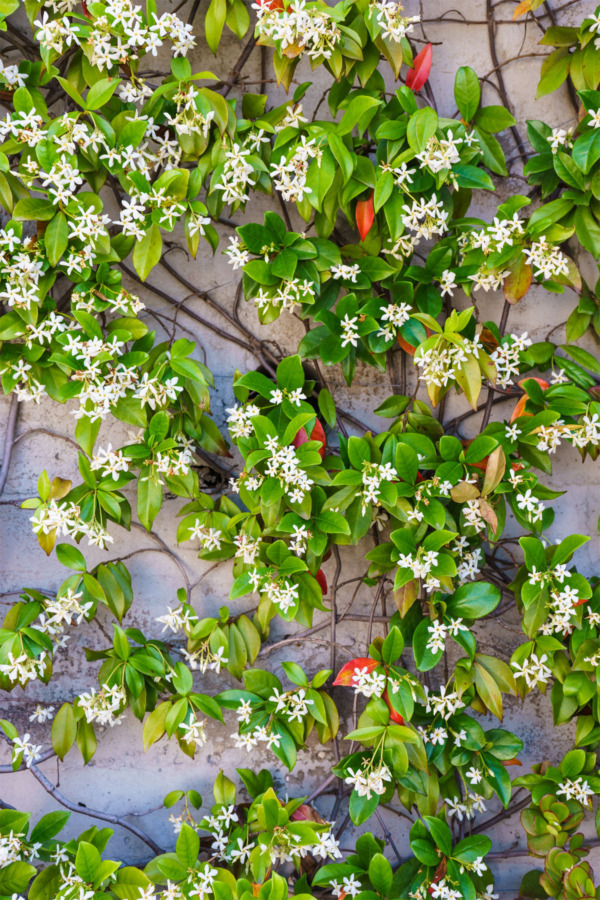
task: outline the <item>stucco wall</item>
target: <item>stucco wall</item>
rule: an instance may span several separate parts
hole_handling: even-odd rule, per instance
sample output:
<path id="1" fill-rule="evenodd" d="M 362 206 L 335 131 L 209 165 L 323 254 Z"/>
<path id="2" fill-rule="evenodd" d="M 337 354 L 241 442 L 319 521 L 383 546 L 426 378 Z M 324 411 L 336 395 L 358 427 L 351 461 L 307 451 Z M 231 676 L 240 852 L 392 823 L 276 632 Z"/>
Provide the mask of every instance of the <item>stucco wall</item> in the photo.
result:
<path id="1" fill-rule="evenodd" d="M 288 775 L 271 753 L 236 751 L 229 736 L 236 729 L 233 715 L 225 727 L 211 726 L 209 743 L 193 762 L 164 740 L 144 755 L 141 749 L 141 726 L 130 713 L 123 724 L 100 735 L 98 751 L 86 769 L 74 749 L 61 765 L 50 759 L 40 767 L 65 795 L 89 806 L 123 815 L 130 814 L 166 849 L 175 843 L 167 812 L 159 808 L 165 793 L 176 788 L 196 788 L 210 802 L 211 786 L 220 767 L 231 773 L 236 766 L 271 767 L 280 786 L 286 785 L 291 796 L 307 794 L 322 780 L 333 760 L 332 750 L 313 741 Z M 77 478 L 76 449 L 72 442 L 74 422 L 69 410 L 47 401 L 39 406 L 23 405 L 19 412 L 16 443 L 0 510 L 0 608 L 7 608 L 23 585 L 53 591 L 67 575 L 54 556 L 47 560 L 30 530 L 29 513 L 18 508 L 20 501 L 35 494 L 37 477 L 43 467 L 52 475 Z M 113 556 L 127 557 L 136 596 L 127 621 L 152 636 L 160 633 L 156 620 L 175 599 L 175 590 L 184 583 L 183 571 L 194 586 L 193 601 L 199 615 L 212 615 L 227 601 L 230 584 L 230 564 L 215 568 L 197 559 L 192 545 L 176 545 L 178 499 L 166 501 L 151 536 L 135 526 L 130 534 L 113 528 L 115 543 L 107 553 L 84 551 L 91 564 Z M 441 114 L 454 114 L 453 84 L 456 67 L 466 64 L 494 80 L 484 0 L 406 0 L 407 14 L 423 14 L 426 21 L 447 13 L 447 22 L 425 22 L 422 37 L 434 43 L 434 63 L 431 82 Z M 564 88 L 538 101 L 534 99 L 541 61 L 540 30 L 534 25 L 512 24 L 513 2 L 496 4 L 497 44 L 500 61 L 522 56 L 501 70 L 522 132 L 524 120 L 534 117 L 565 128 L 575 117 Z M 106 646 L 102 628 L 109 627 L 109 616 L 100 611 L 97 624 L 74 629 L 66 651 L 59 652 L 50 686 L 36 684 L 0 698 L 0 715 L 13 721 L 22 733 L 30 730 L 37 742 L 49 747 L 49 726 L 29 725 L 28 716 L 34 700 L 58 705 L 96 683 L 96 665 L 84 662 L 83 646 Z M 249 353 L 197 325 L 185 312 L 195 312 L 230 329 L 203 300 L 189 295 L 178 316 L 180 334 L 198 341 L 198 355 L 214 372 L 213 413 L 221 427 L 232 399 L 231 380 L 235 369 L 248 370 L 257 364 Z M 570 489 L 549 535 L 554 539 L 575 531 L 596 534 L 600 495 L 600 467 L 588 461 L 582 466 L 572 449 L 557 453 L 552 484 Z M 508 700 L 505 724 L 524 739 L 523 766 L 547 758 L 556 763 L 571 743 L 570 729 L 552 729 L 549 702 L 537 691 L 524 702 Z M 169 261 L 192 283 L 231 309 L 239 277 L 218 253 L 213 257 L 203 242 L 195 262 L 179 249 L 169 253 Z M 392 392 L 388 378 L 362 366 L 349 390 L 336 369 L 328 372 L 329 385 L 339 403 L 371 427 L 381 430 L 386 422 L 373 415 L 373 409 Z M 565 321 L 574 304 L 573 294 L 553 295 L 536 288 L 510 313 L 509 328 L 543 341 L 552 327 Z M 5 802 L 34 811 L 34 817 L 57 806 L 28 772 L 1 776 L 0 796 Z M 327 665 L 329 651 L 317 632 L 312 639 L 288 645 L 258 659 L 260 665 L 276 668 L 281 660 L 298 658 L 309 672 Z M 476 629 L 480 649 L 507 657 L 522 638 L 516 615 L 511 614 Z M 262 329 L 251 306 L 242 311 L 243 320 L 255 334 L 272 341 L 284 352 L 293 352 L 304 332 L 301 322 L 285 313 L 276 324 Z M 240 44 L 227 33 L 217 62 L 212 58 L 201 35 L 191 58 L 193 70 L 210 69 L 225 79 L 240 53 Z M 498 887 L 513 896 L 521 875 L 532 863 L 526 858 L 513 857 L 493 863 Z M 366 631 L 355 622 L 338 626 L 337 641 L 349 656 L 364 655 Z M 494 852 L 525 844 L 517 814 L 490 832 L 495 839 Z M 118 827 L 111 852 L 135 863 L 146 858 L 148 848 Z M 297 70 L 296 81 L 315 80 L 303 106 L 311 112 L 328 80 L 306 68 Z M 556 13 L 561 24 L 576 24 L 596 6 L 595 0 L 581 0 Z M 155 271 L 148 280 L 179 301 L 189 293 L 168 276 Z M 579 553 L 578 562 L 585 573 L 595 573 L 600 541 L 596 537 Z M 481 318 L 499 319 L 503 299 L 498 293 L 477 299 Z M 195 679 L 209 695 L 236 683 L 227 673 L 217 677 L 209 673 Z M 103 426 L 98 443 L 119 445 L 127 430 L 114 421 Z M 166 302 L 146 288 L 139 292 L 149 311 L 171 316 L 173 312 Z M 406 849 L 406 821 L 384 811 L 385 819 L 400 848 Z M 526 191 L 518 160 L 512 160 L 513 177 L 502 187 L 502 196 Z M 345 578 L 365 570 L 359 553 L 351 549 L 343 554 Z M 370 612 L 373 597 L 369 588 L 362 587 L 354 608 L 356 612 Z M 255 52 L 243 72 L 250 82 L 260 79 L 260 53 Z M 297 626 L 274 622 L 272 642 L 294 633 Z M 259 195 L 253 198 L 248 212 L 255 220 L 270 203 Z M 461 402 L 452 397 L 445 408 L 448 419 L 465 409 Z M 325 794 L 315 804 L 326 818 L 334 798 Z M 499 197 L 481 200 L 481 213 L 491 216 Z M 73 816 L 69 829 L 76 833 L 88 821 L 83 813 Z M 483 94 L 487 103 L 498 103 L 497 92 L 488 81 Z M 281 102 L 282 92 L 269 84 L 270 102 Z M 9 402 L 0 399 L 0 421 L 6 422 Z M 510 136 L 505 139 L 508 157 L 516 156 Z M 246 608 L 242 599 L 231 604 L 236 613 Z M 585 272 L 594 270 L 590 260 L 580 260 Z M 563 327 L 553 332 L 553 340 L 564 339 Z M 477 433 L 476 419 L 471 419 L 469 437 Z M 172 237 L 181 244 L 182 235 L 176 231 Z M 4 748 L 0 762 L 9 761 Z M 336 659 L 346 661 L 341 648 Z M 220 228 L 225 239 L 231 230 Z"/>

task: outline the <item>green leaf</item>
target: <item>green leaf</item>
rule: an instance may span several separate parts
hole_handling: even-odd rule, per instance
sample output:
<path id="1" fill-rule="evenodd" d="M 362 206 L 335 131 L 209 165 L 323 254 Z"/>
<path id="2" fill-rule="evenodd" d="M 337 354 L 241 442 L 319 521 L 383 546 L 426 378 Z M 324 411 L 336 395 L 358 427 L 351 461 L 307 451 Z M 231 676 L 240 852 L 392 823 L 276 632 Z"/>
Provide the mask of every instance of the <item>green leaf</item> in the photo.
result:
<path id="1" fill-rule="evenodd" d="M 507 171 L 504 153 L 501 146 L 496 138 L 492 135 L 476 127 L 475 126 L 474 132 L 482 152 L 484 164 L 494 173 L 500 175 L 506 175 Z"/>
<path id="2" fill-rule="evenodd" d="M 462 117 L 467 123 L 471 122 L 477 111 L 481 98 L 481 90 L 478 76 L 471 67 L 465 66 L 458 69 L 455 79 L 454 90 L 454 94 L 457 106 Z"/>
<path id="3" fill-rule="evenodd" d="M 87 565 L 82 553 L 76 548 L 71 545 L 61 543 L 56 546 L 56 554 L 59 562 L 68 568 L 84 573 L 87 569 Z"/>
<path id="4" fill-rule="evenodd" d="M 453 170 L 456 174 L 459 187 L 479 189 L 494 190 L 494 185 L 489 175 L 484 171 L 476 166 L 457 164 L 453 166 Z"/>
<path id="5" fill-rule="evenodd" d="M 137 502 L 137 509 L 140 521 L 145 528 L 150 532 L 152 524 L 162 505 L 162 488 L 159 478 L 149 466 L 144 466 L 140 471 L 140 476 L 138 479 Z"/>
<path id="6" fill-rule="evenodd" d="M 91 111 L 96 110 L 105 105 L 110 100 L 121 81 L 119 78 L 106 78 L 98 81 L 91 87 L 85 100 L 85 108 Z"/>
<path id="7" fill-rule="evenodd" d="M 453 858 L 463 863 L 471 863 L 490 852 L 492 843 L 489 837 L 482 835 L 475 835 L 461 840 L 454 848 L 453 853 Z"/>
<path id="8" fill-rule="evenodd" d="M 432 836 L 437 846 L 446 857 L 452 855 L 452 836 L 449 828 L 447 824 L 439 819 L 431 816 L 425 816 L 424 819 L 428 826 Z"/>
<path id="9" fill-rule="evenodd" d="M 153 267 L 159 262 L 162 254 L 162 238 L 159 226 L 154 222 L 148 230 L 142 239 L 137 241 L 134 247 L 132 259 L 137 273 L 141 280 L 145 281 Z"/>
<path id="10" fill-rule="evenodd" d="M 379 894 L 383 896 L 387 895 L 390 891 L 393 879 L 393 872 L 390 864 L 383 854 L 377 853 L 370 860 L 368 869 L 369 879 L 374 888 Z"/>
<path id="11" fill-rule="evenodd" d="M 588 174 L 594 164 L 600 157 L 600 130 L 594 130 L 582 135 L 575 140 L 572 151 L 572 158 L 578 167 L 584 174 Z M 579 185 L 574 186 L 579 187 Z"/>
<path id="12" fill-rule="evenodd" d="M 144 890 L 149 887 L 151 883 L 148 878 L 141 870 L 134 867 L 123 867 L 116 872 L 116 882 L 111 884 L 111 891 L 121 900 L 139 900 L 141 891 L 140 888 Z"/>
<path id="13" fill-rule="evenodd" d="M 65 214 L 60 210 L 49 222 L 44 235 L 44 241 L 49 262 L 53 266 L 57 265 L 68 244 L 68 224 Z"/>
<path id="14" fill-rule="evenodd" d="M 200 840 L 197 832 L 184 822 L 176 843 L 176 852 L 179 859 L 188 869 L 194 867 L 198 858 L 200 846 Z"/>
<path id="15" fill-rule="evenodd" d="M 516 124 L 514 117 L 503 106 L 493 105 L 480 108 L 475 117 L 475 123 L 479 128 L 488 133 L 494 133 L 502 131 Z"/>
<path id="16" fill-rule="evenodd" d="M 68 703 L 64 703 L 59 710 L 54 718 L 51 729 L 51 738 L 53 747 L 58 757 L 62 760 L 74 743 L 76 735 L 76 726 L 72 706 Z"/>
<path id="17" fill-rule="evenodd" d="M 61 831 L 66 824 L 70 817 L 71 813 L 67 811 L 58 810 L 45 815 L 40 819 L 32 830 L 29 839 L 32 843 L 38 842 L 42 843 L 52 838 Z"/>
<path id="18" fill-rule="evenodd" d="M 568 74 L 571 61 L 571 58 L 567 47 L 560 47 L 547 57 L 542 65 L 541 76 L 536 96 L 537 99 L 556 90 L 566 79 Z"/>
<path id="19" fill-rule="evenodd" d="M 92 844 L 81 840 L 78 845 L 75 863 L 75 867 L 78 875 L 86 882 L 93 883 L 101 864 L 101 857 L 97 848 Z"/>
<path id="20" fill-rule="evenodd" d="M 212 0 L 206 13 L 204 25 L 205 29 L 205 37 L 208 45 L 214 56 L 216 56 L 227 14 L 227 4 L 226 0 Z"/>
<path id="21" fill-rule="evenodd" d="M 499 589 L 494 585 L 484 582 L 475 582 L 461 585 L 452 596 L 448 598 L 447 605 L 448 614 L 454 617 L 461 617 L 469 619 L 476 619 L 484 617 L 494 610 L 500 601 L 501 595 Z"/>
<path id="22" fill-rule="evenodd" d="M 582 206 L 578 206 L 575 212 L 575 224 L 577 237 L 583 246 L 597 259 L 600 257 L 600 228 L 589 207 Z"/>
<path id="23" fill-rule="evenodd" d="M 437 114 L 431 107 L 427 106 L 416 111 L 410 118 L 407 130 L 407 139 L 410 146 L 415 152 L 421 152 L 425 147 L 428 141 L 436 132 L 438 125 L 438 118 Z"/>
<path id="24" fill-rule="evenodd" d="M 0 869 L 0 894 L 8 897 L 14 894 L 21 894 L 25 892 L 30 880 L 36 873 L 36 869 L 30 864 L 20 861 L 16 861 L 3 865 Z"/>
<path id="25" fill-rule="evenodd" d="M 28 197 L 18 201 L 14 207 L 13 216 L 14 220 L 30 220 L 49 221 L 55 216 L 56 208 L 50 201 L 42 199 Z"/>

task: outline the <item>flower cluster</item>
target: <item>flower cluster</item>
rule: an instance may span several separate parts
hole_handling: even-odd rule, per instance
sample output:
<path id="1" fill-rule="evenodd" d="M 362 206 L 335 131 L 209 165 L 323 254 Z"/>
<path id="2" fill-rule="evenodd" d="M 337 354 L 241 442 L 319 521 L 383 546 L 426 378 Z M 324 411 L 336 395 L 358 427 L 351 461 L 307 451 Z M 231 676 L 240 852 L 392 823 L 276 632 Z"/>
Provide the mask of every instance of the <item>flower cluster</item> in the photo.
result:
<path id="1" fill-rule="evenodd" d="M 60 55 L 73 45 L 89 49 L 91 64 L 102 70 L 112 71 L 115 67 L 137 59 L 147 53 L 156 56 L 165 39 L 171 41 L 173 55 L 185 55 L 195 44 L 192 26 L 185 23 L 174 13 L 164 13 L 159 17 L 154 12 L 150 22 L 146 21 L 141 8 L 129 0 L 105 0 L 103 14 L 92 20 L 92 25 L 81 25 L 76 18 L 73 23 L 67 15 L 52 19 L 46 10 L 35 23 L 36 37 L 42 48 Z"/>
<path id="2" fill-rule="evenodd" d="M 123 719 L 122 711 L 126 701 L 126 691 L 118 685 L 109 686 L 104 684 L 99 691 L 92 688 L 89 692 L 78 695 L 77 702 L 79 708 L 83 710 L 85 718 L 88 723 L 97 723 L 102 726 L 110 725 L 112 727 L 121 723 Z"/>
<path id="3" fill-rule="evenodd" d="M 257 32 L 259 36 L 275 43 L 281 53 L 293 48 L 295 54 L 306 54 L 311 60 L 328 59 L 341 39 L 341 33 L 334 19 L 329 13 L 325 4 L 318 2 L 305 2 L 305 0 L 293 0 L 287 7 L 277 6 L 269 2 L 258 2 L 255 6 L 258 15 Z"/>

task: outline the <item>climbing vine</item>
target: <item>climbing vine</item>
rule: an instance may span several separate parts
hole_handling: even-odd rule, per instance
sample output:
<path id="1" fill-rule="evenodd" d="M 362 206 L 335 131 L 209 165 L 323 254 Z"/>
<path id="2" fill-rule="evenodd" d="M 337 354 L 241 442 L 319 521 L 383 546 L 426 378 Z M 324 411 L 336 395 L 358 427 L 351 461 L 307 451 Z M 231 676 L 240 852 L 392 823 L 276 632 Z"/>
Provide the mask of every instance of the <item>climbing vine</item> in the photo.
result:
<path id="1" fill-rule="evenodd" d="M 55 461 L 39 474 L 36 494 L 17 503 L 32 525 L 31 552 L 53 553 L 69 574 L 55 590 L 8 590 L 0 640 L 4 776 L 27 770 L 59 805 L 30 828 L 30 815 L 0 800 L 0 898 L 91 900 L 100 895 L 136 900 L 318 898 L 493 900 L 495 860 L 531 854 L 536 864 L 520 884 L 523 898 L 600 896 L 586 854 L 599 841 L 578 828 L 594 817 L 600 737 L 600 580 L 576 568 L 577 551 L 590 537 L 568 533 L 553 544 L 545 538 L 564 493 L 552 485 L 552 456 L 562 444 L 569 456 L 595 461 L 600 451 L 600 361 L 591 350 L 600 334 L 600 295 L 588 276 L 600 256 L 600 9 L 584 11 L 580 27 L 564 26 L 552 4 L 526 0 L 514 6 L 512 28 L 538 27 L 543 53 L 537 96 L 562 88 L 570 107 L 561 124 L 530 121 L 523 135 L 508 96 L 496 46 L 495 5 L 485 3 L 493 73 L 460 66 L 453 80 L 454 109 L 439 109 L 429 77 L 444 50 L 428 41 L 423 8 L 409 14 L 396 0 L 275 0 L 136 4 L 130 0 L 1 0 L 0 147 L 0 372 L 7 401 L 0 492 L 5 488 L 22 403 L 39 407 L 43 433 L 58 403 L 73 416 L 67 447 L 80 473 L 73 483 Z M 76 838 L 59 837 L 77 804 L 41 769 L 46 760 L 79 754 L 87 766 L 107 728 L 117 728 L 127 715 L 141 722 L 139 751 L 169 740 L 201 766 L 211 735 L 222 728 L 238 752 L 240 767 L 215 777 L 212 803 L 187 785 L 163 798 L 177 837 L 168 850 L 125 817 L 85 807 L 87 816 L 130 831 L 152 855 L 142 866 L 105 857 L 112 830 L 92 824 Z M 513 777 L 524 741 L 501 725 L 506 700 L 549 692 L 555 727 L 573 722 L 573 749 Z M 149 533 L 177 565 L 178 581 L 147 634 L 134 623 L 141 601 L 119 542 L 131 531 Z M 53 704 L 32 702 L 29 732 L 12 722 L 8 694 L 50 682 L 73 628 L 100 635 L 84 656 L 97 686 Z M 192 546 L 202 562 L 227 572 L 231 591 L 219 609 L 207 608 L 171 547 L 153 532 L 166 498 L 178 503 L 177 544 Z M 215 383 L 200 338 L 210 332 L 256 360 L 254 367 L 236 373 L 224 422 L 211 412 Z M 531 288 L 561 296 L 566 339 L 535 341 L 508 323 L 512 306 L 532 302 Z M 203 243 L 229 262 L 237 288 L 231 307 L 182 274 L 170 256 L 176 249 L 195 259 Z M 345 406 L 336 371 L 349 390 L 364 374 L 391 382 L 392 394 L 374 410 L 383 427 L 371 430 Z M 330 755 L 327 777 L 308 797 L 284 797 L 278 772 L 294 769 L 322 744 Z M 512 655 L 486 653 L 481 629 L 511 612 L 517 613 L 522 633 Z M 226 78 L 191 64 L 204 41 L 218 62 L 234 37 L 245 44 Z M 521 811 L 522 843 L 506 852 L 494 847 L 489 830 Z M 279 318 L 305 329 L 293 352 L 282 352 L 268 327 Z M 324 668 L 306 672 L 295 650 L 306 639 L 325 646 Z M 363 655 L 354 658 L 337 634 L 344 621 L 358 624 Z M 485 321 L 478 304 L 487 293 L 502 297 L 495 317 Z M 241 765 L 258 747 L 277 774 Z M 255 51 L 262 62 L 258 86 L 243 73 Z M 115 448 L 105 438 L 111 422 L 128 438 Z M 502 190 L 517 164 L 522 193 Z M 371 829 L 342 846 L 348 824 Z M 286 101 L 273 106 L 267 85 L 285 88 Z M 329 820 L 317 808 L 325 793 L 334 799 Z M 166 276 L 187 294 L 178 301 L 164 285 Z M 268 654 L 284 648 L 288 659 L 269 667 Z M 357 612 L 359 589 L 371 598 L 367 612 Z M 174 314 L 152 308 L 154 295 Z M 259 193 L 268 211 L 255 214 Z"/>

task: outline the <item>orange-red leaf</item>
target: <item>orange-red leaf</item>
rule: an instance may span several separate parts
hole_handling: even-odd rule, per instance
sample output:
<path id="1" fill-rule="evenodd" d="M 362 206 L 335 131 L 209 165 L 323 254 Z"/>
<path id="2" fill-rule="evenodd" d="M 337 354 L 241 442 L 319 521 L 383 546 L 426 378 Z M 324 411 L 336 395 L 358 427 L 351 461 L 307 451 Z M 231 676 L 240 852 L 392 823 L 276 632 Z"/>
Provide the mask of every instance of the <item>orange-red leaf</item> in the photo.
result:
<path id="1" fill-rule="evenodd" d="M 413 68 L 410 69 L 406 77 L 406 86 L 410 88 L 415 93 L 421 90 L 427 81 L 431 70 L 432 60 L 432 44 L 428 43 L 413 60 Z"/>
<path id="2" fill-rule="evenodd" d="M 513 14 L 513 20 L 530 11 L 531 7 L 531 0 L 522 0 L 518 5 L 515 10 Z"/>
<path id="3" fill-rule="evenodd" d="M 293 446 L 297 448 L 307 441 L 317 441 L 321 442 L 321 446 L 318 451 L 321 455 L 321 459 L 324 459 L 326 450 L 326 436 L 322 425 L 318 419 L 317 419 L 310 435 L 310 437 L 304 427 L 300 428 L 292 442 Z"/>
<path id="4" fill-rule="evenodd" d="M 375 216 L 374 212 L 373 199 L 374 192 L 372 190 L 371 194 L 367 200 L 359 200 L 356 205 L 356 222 L 362 242 L 366 238 L 373 224 Z"/>
<path id="5" fill-rule="evenodd" d="M 355 669 L 362 669 L 366 668 L 370 674 L 379 664 L 379 661 L 369 658 L 355 658 L 343 666 L 333 683 L 335 686 L 339 685 L 350 686 L 354 677 Z"/>
<path id="6" fill-rule="evenodd" d="M 301 804 L 291 816 L 292 820 L 297 821 L 311 821 L 324 824 L 324 821 L 318 813 L 314 810 L 312 806 L 305 804 Z"/>
<path id="7" fill-rule="evenodd" d="M 524 411 L 525 406 L 529 396 L 525 393 L 518 401 L 512 414 L 510 421 L 511 423 L 521 416 L 525 414 Z M 517 382 L 521 388 L 526 380 L 533 380 L 537 382 L 544 391 L 549 387 L 549 383 L 542 379 L 535 377 L 530 377 Z"/>
<path id="8" fill-rule="evenodd" d="M 391 703 L 388 693 L 387 686 L 383 696 L 383 698 L 387 705 L 390 715 L 391 720 L 397 724 L 403 725 L 404 721 L 403 717 L 394 709 Z"/>
<path id="9" fill-rule="evenodd" d="M 326 577 L 322 569 L 319 569 L 315 577 L 318 583 L 321 588 L 323 596 L 327 596 L 328 588 Z"/>

